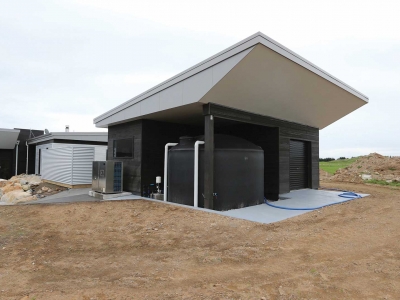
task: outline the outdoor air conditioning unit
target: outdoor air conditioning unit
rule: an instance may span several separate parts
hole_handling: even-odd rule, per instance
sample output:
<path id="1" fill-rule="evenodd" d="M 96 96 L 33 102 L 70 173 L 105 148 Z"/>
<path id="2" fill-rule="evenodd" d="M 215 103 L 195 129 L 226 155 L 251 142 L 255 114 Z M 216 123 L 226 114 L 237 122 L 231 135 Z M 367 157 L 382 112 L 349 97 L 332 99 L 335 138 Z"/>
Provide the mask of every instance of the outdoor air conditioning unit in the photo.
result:
<path id="1" fill-rule="evenodd" d="M 119 161 L 113 161 L 93 161 L 92 182 L 92 190 L 97 192 L 106 193 L 119 193 L 123 191 L 123 163 Z"/>

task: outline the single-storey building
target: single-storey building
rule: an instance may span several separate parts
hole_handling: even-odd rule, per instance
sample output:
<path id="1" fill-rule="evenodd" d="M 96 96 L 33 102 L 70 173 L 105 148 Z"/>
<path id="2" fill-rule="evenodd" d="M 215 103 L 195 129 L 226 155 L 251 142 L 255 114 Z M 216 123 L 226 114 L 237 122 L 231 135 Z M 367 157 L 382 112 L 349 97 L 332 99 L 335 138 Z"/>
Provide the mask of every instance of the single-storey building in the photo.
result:
<path id="1" fill-rule="evenodd" d="M 201 146 L 202 155 L 199 174 L 202 181 L 199 196 L 204 198 L 203 207 L 223 209 L 214 203 L 222 196 L 215 188 L 221 178 L 230 174 L 217 174 L 216 149 L 216 135 L 228 135 L 253 143 L 249 145 L 242 141 L 237 142 L 249 150 L 256 146 L 263 150 L 263 196 L 269 199 L 278 199 L 279 195 L 293 190 L 306 188 L 317 189 L 319 185 L 319 131 L 355 110 L 368 103 L 368 98 L 361 93 L 267 36 L 259 32 L 226 49 L 103 114 L 94 119 L 95 126 L 108 129 L 108 158 L 124 161 L 124 189 L 140 195 L 146 192 L 146 186 L 155 182 L 156 177 L 164 174 L 164 165 L 174 147 L 170 149 L 164 162 L 166 143 L 178 144 L 182 136 L 194 137 L 205 144 Z M 232 189 L 247 179 L 235 177 L 231 182 Z M 261 203 L 263 199 L 257 200 L 239 205 L 249 205 Z M 167 178 L 166 187 L 171 188 Z M 166 192 L 164 197 L 171 197 Z"/>
<path id="2" fill-rule="evenodd" d="M 44 131 L 42 130 L 36 130 L 16 128 L 12 129 L 0 129 L 0 179 L 8 179 L 16 174 L 27 173 L 31 174 L 34 173 L 35 168 L 34 164 L 28 164 L 29 160 L 34 160 L 34 153 L 28 150 L 27 140 L 32 137 L 43 135 Z"/>
<path id="3" fill-rule="evenodd" d="M 41 175 L 43 180 L 70 188 L 74 188 L 90 186 L 92 181 L 92 162 L 98 160 L 103 161 L 107 159 L 107 147 L 108 141 L 107 132 L 51 132 L 28 140 L 28 146 L 34 153 L 34 159 L 29 163 L 34 165 L 35 174 Z"/>

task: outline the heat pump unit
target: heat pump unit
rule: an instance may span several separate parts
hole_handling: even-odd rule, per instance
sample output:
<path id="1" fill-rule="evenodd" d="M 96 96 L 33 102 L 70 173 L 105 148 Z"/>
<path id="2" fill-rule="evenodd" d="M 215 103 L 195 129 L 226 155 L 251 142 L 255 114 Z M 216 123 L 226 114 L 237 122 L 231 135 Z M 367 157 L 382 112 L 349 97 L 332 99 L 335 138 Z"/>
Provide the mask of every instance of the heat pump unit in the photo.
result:
<path id="1" fill-rule="evenodd" d="M 106 193 L 119 193 L 123 191 L 123 163 L 119 161 L 93 161 L 92 186 L 92 190 L 97 192 Z"/>

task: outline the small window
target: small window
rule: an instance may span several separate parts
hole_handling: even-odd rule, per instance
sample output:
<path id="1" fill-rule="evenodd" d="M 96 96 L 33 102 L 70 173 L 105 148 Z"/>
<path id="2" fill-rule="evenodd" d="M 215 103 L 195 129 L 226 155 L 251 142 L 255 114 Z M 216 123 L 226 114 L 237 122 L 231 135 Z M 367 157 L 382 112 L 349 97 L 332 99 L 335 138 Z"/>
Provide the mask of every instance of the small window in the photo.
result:
<path id="1" fill-rule="evenodd" d="M 133 158 L 133 138 L 127 138 L 129 139 L 124 139 L 114 140 L 113 143 L 113 157 L 116 158 Z"/>

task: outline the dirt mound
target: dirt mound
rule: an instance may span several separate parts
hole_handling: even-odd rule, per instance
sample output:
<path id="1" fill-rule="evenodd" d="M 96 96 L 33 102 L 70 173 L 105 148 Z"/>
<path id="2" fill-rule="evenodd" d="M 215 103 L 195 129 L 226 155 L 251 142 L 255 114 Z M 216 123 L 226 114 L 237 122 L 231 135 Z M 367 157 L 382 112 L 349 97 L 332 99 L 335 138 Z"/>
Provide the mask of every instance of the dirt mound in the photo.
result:
<path id="1" fill-rule="evenodd" d="M 319 171 L 319 175 L 320 181 L 324 181 L 329 180 L 330 176 L 331 177 L 333 176 L 329 173 L 321 169 Z"/>
<path id="2" fill-rule="evenodd" d="M 352 164 L 345 168 L 337 170 L 334 175 L 328 179 L 332 181 L 351 182 L 361 183 L 370 179 L 383 180 L 390 182 L 392 181 L 396 181 L 400 182 L 400 157 L 394 157 L 384 156 L 377 153 L 372 153 L 366 156 L 362 156 L 359 158 Z"/>

